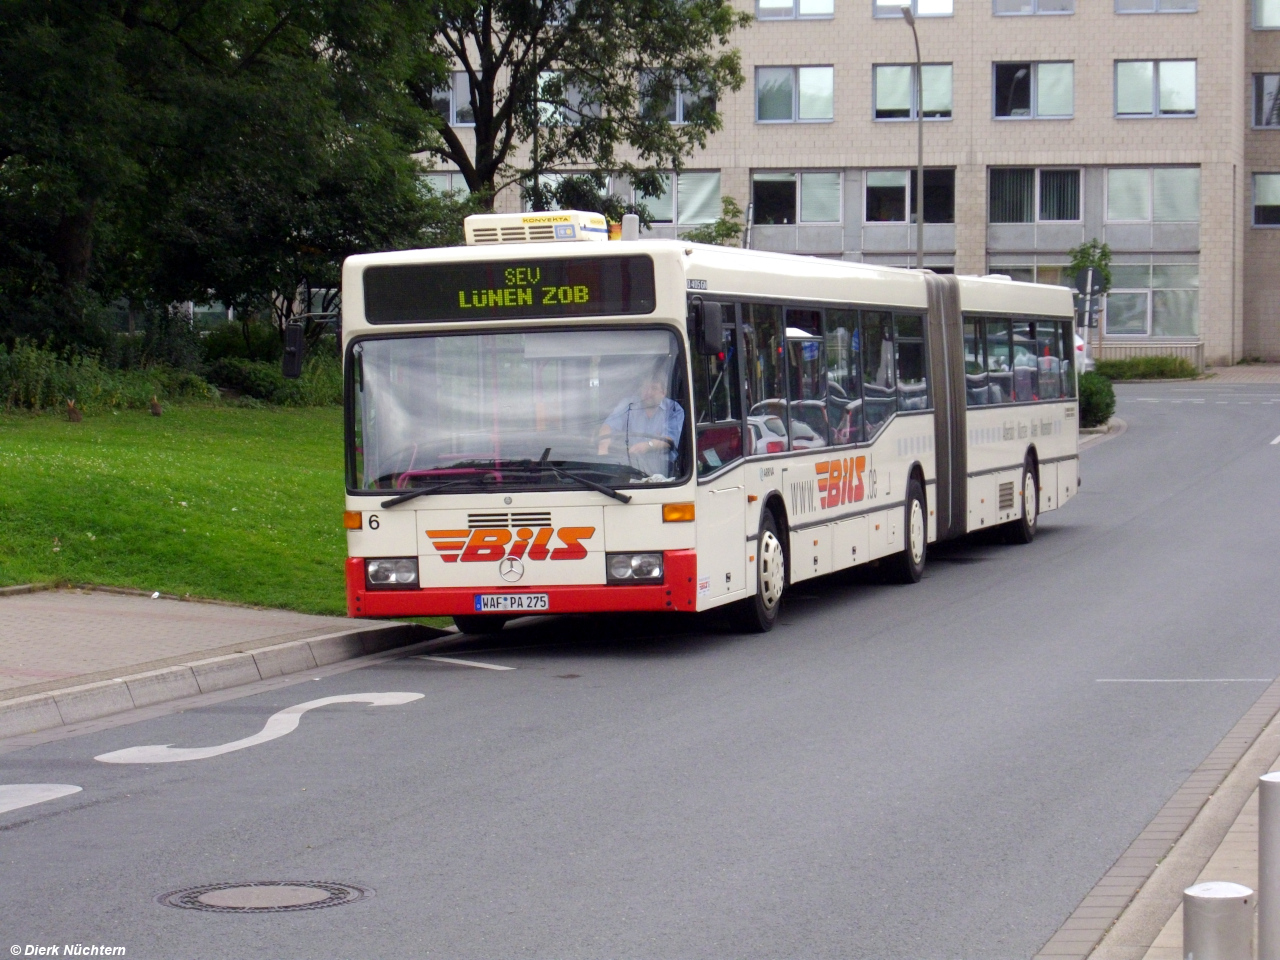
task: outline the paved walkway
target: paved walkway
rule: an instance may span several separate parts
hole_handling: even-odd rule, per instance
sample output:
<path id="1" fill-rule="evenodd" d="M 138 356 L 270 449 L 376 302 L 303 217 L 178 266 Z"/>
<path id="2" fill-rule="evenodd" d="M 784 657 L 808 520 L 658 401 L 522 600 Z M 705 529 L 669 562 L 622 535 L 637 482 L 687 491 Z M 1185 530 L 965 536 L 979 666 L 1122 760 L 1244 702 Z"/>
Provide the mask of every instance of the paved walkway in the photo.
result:
<path id="1" fill-rule="evenodd" d="M 0 701 L 68 686 L 68 680 L 85 683 L 153 669 L 193 659 L 235 653 L 351 628 L 359 623 L 345 618 L 313 616 L 280 611 L 77 590 L 53 590 L 0 597 Z"/>
<path id="2" fill-rule="evenodd" d="M 1208 367 L 1205 372 L 1213 375 L 1213 382 L 1227 384 L 1280 384 L 1280 363 L 1268 363 L 1264 364 L 1246 364 L 1227 367 Z"/>

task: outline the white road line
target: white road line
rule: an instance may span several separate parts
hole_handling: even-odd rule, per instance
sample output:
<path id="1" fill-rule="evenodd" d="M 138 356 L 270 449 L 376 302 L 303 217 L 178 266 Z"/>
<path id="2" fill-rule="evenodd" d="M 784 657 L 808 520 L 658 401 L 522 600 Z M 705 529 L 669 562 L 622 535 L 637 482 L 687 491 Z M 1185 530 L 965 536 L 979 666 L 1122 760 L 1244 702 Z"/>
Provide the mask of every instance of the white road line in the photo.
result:
<path id="1" fill-rule="evenodd" d="M 478 668 L 490 670 L 505 671 L 516 670 L 514 667 L 489 664 L 466 660 L 446 657 L 422 655 L 414 658 L 462 666 Z"/>
<path id="2" fill-rule="evenodd" d="M 1184 678 L 1162 679 L 1128 678 L 1105 678 L 1095 680 L 1101 683 L 1272 683 L 1274 678 Z"/>
<path id="3" fill-rule="evenodd" d="M 11 785 L 0 785 L 0 814 L 76 793 L 82 790 L 80 786 L 65 784 L 13 784 Z"/>
<path id="4" fill-rule="evenodd" d="M 100 762 L 123 764 L 162 763 L 206 759 L 258 745 L 284 736 L 296 730 L 304 713 L 313 709 L 337 703 L 365 703 L 375 706 L 400 705 L 424 698 L 423 693 L 366 693 L 326 697 L 302 703 L 277 712 L 268 719 L 262 731 L 250 737 L 216 746 L 199 748 L 175 748 L 171 745 L 155 745 L 134 747 L 98 755 L 94 758 Z"/>
<path id="5" fill-rule="evenodd" d="M 1280 445 L 1280 436 L 1278 436 L 1270 442 L 1270 445 Z"/>

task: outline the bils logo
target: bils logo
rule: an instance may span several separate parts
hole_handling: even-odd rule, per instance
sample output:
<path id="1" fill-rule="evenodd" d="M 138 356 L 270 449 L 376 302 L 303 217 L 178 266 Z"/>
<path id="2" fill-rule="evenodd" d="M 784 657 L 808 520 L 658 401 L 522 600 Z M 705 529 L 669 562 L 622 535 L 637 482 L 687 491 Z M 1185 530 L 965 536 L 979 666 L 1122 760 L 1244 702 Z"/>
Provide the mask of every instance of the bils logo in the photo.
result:
<path id="1" fill-rule="evenodd" d="M 863 478 L 867 459 L 864 455 L 855 457 L 819 462 L 815 465 L 818 489 L 822 495 L 819 502 L 822 508 L 829 508 L 852 502 L 862 501 L 867 493 Z"/>
<path id="2" fill-rule="evenodd" d="M 494 562 L 509 558 L 516 560 L 526 559 L 534 561 L 560 561 L 585 559 L 589 554 L 582 541 L 590 540 L 595 534 L 595 527 L 562 527 L 557 530 L 549 527 L 539 529 L 519 528 L 513 532 L 509 529 L 493 529 L 427 530 L 427 535 L 444 562 Z M 553 535 L 559 540 L 560 546 L 552 546 Z"/>

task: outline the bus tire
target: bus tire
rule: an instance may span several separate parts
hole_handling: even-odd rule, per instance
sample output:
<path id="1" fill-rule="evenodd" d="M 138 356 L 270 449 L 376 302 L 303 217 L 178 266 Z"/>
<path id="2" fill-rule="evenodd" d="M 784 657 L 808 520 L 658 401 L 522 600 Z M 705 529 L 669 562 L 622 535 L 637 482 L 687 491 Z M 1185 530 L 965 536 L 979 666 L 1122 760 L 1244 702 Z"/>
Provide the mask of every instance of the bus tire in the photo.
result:
<path id="1" fill-rule="evenodd" d="M 501 631 L 509 618 L 504 616 L 486 615 L 454 615 L 452 618 L 459 631 L 465 634 L 476 635 L 483 635 L 495 633 Z"/>
<path id="2" fill-rule="evenodd" d="M 889 566 L 893 579 L 904 584 L 917 583 L 922 578 L 927 554 L 927 516 L 924 492 L 918 477 L 912 476 L 907 487 L 904 522 L 904 550 L 890 559 Z"/>
<path id="3" fill-rule="evenodd" d="M 1039 489 L 1038 478 L 1032 457 L 1028 455 L 1023 468 L 1021 491 L 1023 509 L 1020 517 L 1006 525 L 1006 537 L 1009 542 L 1015 544 L 1028 544 L 1032 542 L 1036 533 L 1039 513 L 1038 494 Z"/>
<path id="4" fill-rule="evenodd" d="M 730 609 L 730 619 L 734 628 L 741 632 L 761 633 L 770 631 L 777 621 L 781 600 L 787 582 L 786 553 L 779 535 L 777 520 L 772 512 L 766 508 L 762 513 L 760 530 L 756 545 L 757 589 L 754 596 L 733 605 Z"/>

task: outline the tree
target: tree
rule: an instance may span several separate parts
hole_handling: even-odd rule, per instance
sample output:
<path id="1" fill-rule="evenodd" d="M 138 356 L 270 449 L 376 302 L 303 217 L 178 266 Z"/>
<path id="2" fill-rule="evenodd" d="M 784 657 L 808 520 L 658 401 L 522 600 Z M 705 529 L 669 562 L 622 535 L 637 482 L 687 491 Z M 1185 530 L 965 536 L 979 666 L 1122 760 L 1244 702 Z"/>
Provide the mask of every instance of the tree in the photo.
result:
<path id="1" fill-rule="evenodd" d="M 661 170 L 681 170 L 684 158 L 722 125 L 715 104 L 726 90 L 738 90 L 743 82 L 739 53 L 727 45 L 732 31 L 751 22 L 750 14 L 736 12 L 728 0 L 447 0 L 440 4 L 430 51 L 460 68 L 462 82 L 453 85 L 453 105 L 468 109 L 475 122 L 469 133 L 450 125 L 450 98 L 438 73 L 424 72 L 408 87 L 419 105 L 435 114 L 436 135 L 427 142 L 425 153 L 458 167 L 472 191 L 489 198 L 512 183 L 526 185 L 536 210 L 547 202 L 539 176 L 549 172 L 584 168 L 622 173 L 647 197 L 662 193 Z M 529 146 L 528 160 L 516 162 L 518 149 Z M 674 123 L 676 109 L 684 122 Z"/>
<path id="2" fill-rule="evenodd" d="M 683 233 L 683 239 L 693 242 L 729 246 L 740 246 L 744 228 L 742 220 L 744 212 L 733 196 L 725 195 L 721 199 L 722 212 L 720 217 L 713 222 L 701 225 Z"/>
<path id="3" fill-rule="evenodd" d="M 1112 252 L 1108 244 L 1094 238 L 1068 251 L 1071 260 L 1069 268 L 1072 281 L 1077 273 L 1092 266 L 1102 283 L 1101 295 L 1105 295 L 1110 288 L 1112 281 L 1111 266 Z"/>

